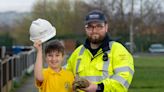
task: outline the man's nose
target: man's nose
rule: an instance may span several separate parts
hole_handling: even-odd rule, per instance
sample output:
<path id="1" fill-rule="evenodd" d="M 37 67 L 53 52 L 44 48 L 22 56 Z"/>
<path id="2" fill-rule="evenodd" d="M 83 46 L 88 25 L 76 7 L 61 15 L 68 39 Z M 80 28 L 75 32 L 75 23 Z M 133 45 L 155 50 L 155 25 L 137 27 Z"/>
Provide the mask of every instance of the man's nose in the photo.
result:
<path id="1" fill-rule="evenodd" d="M 92 26 L 92 32 L 96 32 L 97 30 L 97 26 Z"/>

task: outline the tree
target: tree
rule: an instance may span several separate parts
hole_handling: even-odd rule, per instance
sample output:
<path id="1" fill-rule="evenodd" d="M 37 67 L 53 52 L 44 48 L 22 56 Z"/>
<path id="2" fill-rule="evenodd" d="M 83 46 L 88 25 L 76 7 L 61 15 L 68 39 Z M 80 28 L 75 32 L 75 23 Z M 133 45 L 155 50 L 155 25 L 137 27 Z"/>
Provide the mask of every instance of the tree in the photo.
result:
<path id="1" fill-rule="evenodd" d="M 40 1 L 36 2 L 33 8 L 30 16 L 25 18 L 23 21 L 19 21 L 14 29 L 16 31 L 13 31 L 17 33 L 21 36 L 17 37 L 15 36 L 17 35 L 12 34 L 17 43 L 22 42 L 20 43 L 30 44 L 29 38 L 27 34 L 28 34 L 29 28 L 32 21 L 37 19 L 38 18 L 42 18 L 47 20 L 51 22 L 53 26 L 55 26 L 57 30 L 57 36 L 55 37 L 64 37 L 68 38 L 79 37 L 77 38 L 83 37 L 85 32 L 83 32 L 84 28 L 84 18 L 87 13 L 91 10 L 95 9 L 99 9 L 103 11 L 107 16 L 109 23 L 109 28 L 112 38 L 118 39 L 121 43 L 129 41 L 129 28 L 131 23 L 133 23 L 133 27 L 130 29 L 133 29 L 134 35 L 134 41 L 136 44 L 138 48 L 143 50 L 148 49 L 144 46 L 147 46 L 154 41 L 153 37 L 157 35 L 161 37 L 158 37 L 158 41 L 162 41 L 159 38 L 163 38 L 164 36 L 158 33 L 162 29 L 163 21 L 161 21 L 162 17 L 161 4 L 158 0 L 133 0 L 134 2 L 133 18 L 134 22 L 130 22 L 131 20 L 131 16 L 130 18 L 131 12 L 130 8 L 132 4 L 130 0 L 90 0 L 86 1 L 82 0 L 44 0 L 47 2 L 43 2 L 43 0 Z M 148 41 L 148 44 L 143 42 Z M 140 5 L 140 7 L 136 8 L 136 7 Z"/>

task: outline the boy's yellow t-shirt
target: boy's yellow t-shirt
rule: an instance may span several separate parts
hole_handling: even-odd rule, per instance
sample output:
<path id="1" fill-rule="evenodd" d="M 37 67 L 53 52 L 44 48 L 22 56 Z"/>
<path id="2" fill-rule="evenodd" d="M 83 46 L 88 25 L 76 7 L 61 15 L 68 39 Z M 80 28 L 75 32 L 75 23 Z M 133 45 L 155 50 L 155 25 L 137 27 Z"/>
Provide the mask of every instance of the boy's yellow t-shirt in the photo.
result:
<path id="1" fill-rule="evenodd" d="M 71 72 L 67 70 L 61 69 L 61 71 L 60 72 L 56 72 L 50 68 L 45 68 L 47 69 L 43 69 L 42 73 L 43 72 L 44 79 L 43 82 L 38 82 L 40 81 L 36 80 L 36 85 L 39 89 L 39 92 L 72 92 L 72 84 L 74 80 L 74 76 L 73 76 L 72 72 Z"/>

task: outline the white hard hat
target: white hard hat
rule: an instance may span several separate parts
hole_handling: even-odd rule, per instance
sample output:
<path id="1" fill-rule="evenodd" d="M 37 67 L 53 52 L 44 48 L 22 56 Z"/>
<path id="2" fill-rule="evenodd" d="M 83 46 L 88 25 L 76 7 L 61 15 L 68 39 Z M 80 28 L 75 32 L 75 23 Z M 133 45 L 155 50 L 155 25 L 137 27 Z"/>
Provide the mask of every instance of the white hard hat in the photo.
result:
<path id="1" fill-rule="evenodd" d="M 32 24 L 31 24 L 29 32 L 30 32 L 30 40 L 34 42 L 36 40 L 41 40 L 42 43 L 45 42 L 50 39 L 56 35 L 56 31 L 55 27 L 54 27 L 50 24 L 51 23 L 46 20 L 42 19 L 40 19 L 40 18 L 32 22 Z"/>

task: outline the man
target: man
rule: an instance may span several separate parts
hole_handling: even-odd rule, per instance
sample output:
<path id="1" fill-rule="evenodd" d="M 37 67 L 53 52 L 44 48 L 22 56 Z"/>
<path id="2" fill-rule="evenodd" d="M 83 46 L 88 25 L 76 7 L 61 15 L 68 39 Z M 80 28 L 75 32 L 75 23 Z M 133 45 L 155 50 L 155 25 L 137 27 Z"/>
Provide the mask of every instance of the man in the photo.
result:
<path id="1" fill-rule="evenodd" d="M 134 71 L 133 59 L 129 52 L 119 43 L 111 40 L 110 39 L 107 34 L 108 30 L 108 23 L 106 17 L 101 11 L 97 10 L 93 10 L 86 16 L 85 21 L 85 30 L 87 37 L 85 44 L 80 46 L 73 52 L 68 61 L 68 63 L 66 69 L 72 71 L 75 76 L 78 76 L 87 79 L 89 82 L 89 86 L 85 88 L 79 88 L 82 90 L 88 92 L 127 92 L 133 77 Z M 76 86 L 76 80 L 73 86 Z"/>

